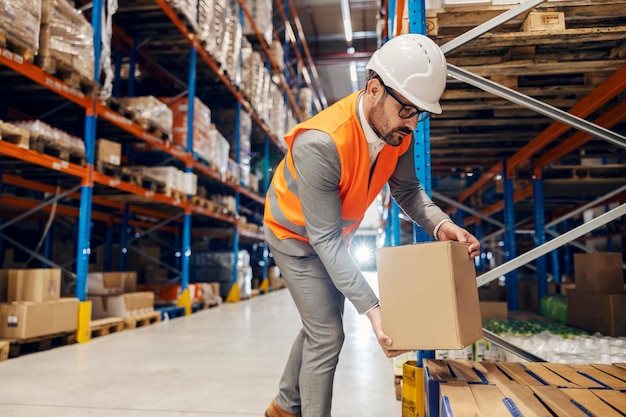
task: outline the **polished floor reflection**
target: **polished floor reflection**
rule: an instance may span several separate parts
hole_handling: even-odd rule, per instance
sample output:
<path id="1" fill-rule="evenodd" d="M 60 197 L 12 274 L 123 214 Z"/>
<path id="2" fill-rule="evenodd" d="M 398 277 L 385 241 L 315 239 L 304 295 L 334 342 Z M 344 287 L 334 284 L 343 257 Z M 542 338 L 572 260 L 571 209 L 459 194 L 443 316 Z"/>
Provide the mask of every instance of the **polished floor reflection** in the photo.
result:
<path id="1" fill-rule="evenodd" d="M 261 416 L 274 395 L 291 342 L 299 329 L 299 319 L 287 290 L 282 290 L 238 303 L 229 304 L 145 327 L 95 338 L 90 343 L 73 345 L 11 359 L 0 363 L 0 417 L 74 416 L 113 417 L 238 417 Z M 333 417 L 392 417 L 401 415 L 401 403 L 395 400 L 392 363 L 380 351 L 366 317 L 357 315 L 351 304 L 346 303 L 346 340 L 335 379 Z"/>

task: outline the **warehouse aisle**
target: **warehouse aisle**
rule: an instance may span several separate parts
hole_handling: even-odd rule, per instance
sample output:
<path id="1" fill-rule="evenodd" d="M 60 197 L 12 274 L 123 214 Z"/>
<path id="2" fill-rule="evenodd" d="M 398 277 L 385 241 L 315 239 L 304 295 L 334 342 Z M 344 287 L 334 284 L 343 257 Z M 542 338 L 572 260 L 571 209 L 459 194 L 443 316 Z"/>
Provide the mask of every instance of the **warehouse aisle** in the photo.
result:
<path id="1" fill-rule="evenodd" d="M 287 290 L 281 290 L 235 304 L 229 304 L 149 326 L 96 338 L 84 345 L 77 344 L 11 359 L 0 363 L 0 414 L 4 417 L 74 416 L 113 417 L 240 417 L 261 416 L 275 394 L 286 356 L 299 327 L 297 313 Z M 389 417 L 401 415 L 401 403 L 395 400 L 392 364 L 383 354 L 377 344 L 367 318 L 357 315 L 351 304 L 346 303 L 346 339 L 335 381 L 333 417 Z"/>

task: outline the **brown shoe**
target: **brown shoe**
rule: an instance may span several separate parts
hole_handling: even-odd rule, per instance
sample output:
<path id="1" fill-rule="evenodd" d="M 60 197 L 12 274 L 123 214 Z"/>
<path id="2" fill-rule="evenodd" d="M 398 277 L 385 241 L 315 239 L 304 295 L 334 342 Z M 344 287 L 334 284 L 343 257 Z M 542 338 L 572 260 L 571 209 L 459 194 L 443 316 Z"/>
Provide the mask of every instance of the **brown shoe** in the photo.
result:
<path id="1" fill-rule="evenodd" d="M 295 414 L 289 413 L 285 411 L 280 407 L 278 405 L 275 400 L 273 400 L 268 408 L 265 413 L 265 417 L 301 417 L 300 413 Z"/>

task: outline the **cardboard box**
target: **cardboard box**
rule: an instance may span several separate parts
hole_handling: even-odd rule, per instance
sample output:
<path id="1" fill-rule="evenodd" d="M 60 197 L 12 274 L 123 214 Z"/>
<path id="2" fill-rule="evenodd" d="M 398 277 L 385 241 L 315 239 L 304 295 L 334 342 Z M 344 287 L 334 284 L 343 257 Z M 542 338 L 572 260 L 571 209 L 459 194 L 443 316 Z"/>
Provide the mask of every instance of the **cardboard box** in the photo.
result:
<path id="1" fill-rule="evenodd" d="M 87 293 L 90 295 L 108 295 L 121 294 L 124 290 L 125 272 L 89 272 L 87 279 Z"/>
<path id="2" fill-rule="evenodd" d="M 78 320 L 79 300 L 76 298 L 62 298 L 54 303 L 53 308 L 54 325 L 53 323 L 53 333 L 70 332 L 77 330 L 78 326 Z"/>
<path id="3" fill-rule="evenodd" d="M 382 248 L 377 251 L 378 276 L 383 330 L 393 339 L 392 349 L 463 349 L 482 337 L 482 325 L 474 265 L 467 252 L 467 244 L 456 242 L 431 242 L 419 244 Z"/>
<path id="4" fill-rule="evenodd" d="M 154 306 L 155 296 L 153 292 L 149 291 L 138 292 L 118 295 L 89 296 L 88 299 L 92 301 L 92 320 L 110 317 L 127 317 L 144 314 L 154 311 Z"/>
<path id="5" fill-rule="evenodd" d="M 116 142 L 111 141 L 106 139 L 98 139 L 96 142 L 96 160 L 105 162 L 110 164 L 119 166 L 121 162 L 121 144 Z"/>
<path id="6" fill-rule="evenodd" d="M 13 302 L 0 305 L 0 337 L 25 339 L 49 334 L 76 331 L 78 323 L 78 312 L 79 300 L 75 298 L 65 298 L 57 300 L 39 303 L 29 302 Z"/>
<path id="7" fill-rule="evenodd" d="M 626 293 L 618 294 L 601 294 L 582 291 L 578 289 L 568 291 L 567 302 L 567 320 L 568 324 L 586 330 L 593 332 L 598 332 L 605 336 L 611 336 L 615 337 L 626 336 Z"/>
<path id="8" fill-rule="evenodd" d="M 580 253 L 574 254 L 574 273 L 576 288 L 582 291 L 607 294 L 612 293 L 622 293 L 624 290 L 624 278 L 622 254 L 617 252 L 612 253 L 602 252 L 594 253 Z"/>
<path id="9" fill-rule="evenodd" d="M 8 270 L 8 285 L 7 302 L 18 301 L 41 302 L 57 300 L 60 298 L 60 288 L 61 278 L 60 269 L 44 268 L 39 269 L 12 269 Z"/>
<path id="10" fill-rule="evenodd" d="M 480 302 L 480 306 L 481 316 L 483 320 L 496 319 L 502 319 L 506 320 L 508 317 L 508 309 L 507 302 Z"/>

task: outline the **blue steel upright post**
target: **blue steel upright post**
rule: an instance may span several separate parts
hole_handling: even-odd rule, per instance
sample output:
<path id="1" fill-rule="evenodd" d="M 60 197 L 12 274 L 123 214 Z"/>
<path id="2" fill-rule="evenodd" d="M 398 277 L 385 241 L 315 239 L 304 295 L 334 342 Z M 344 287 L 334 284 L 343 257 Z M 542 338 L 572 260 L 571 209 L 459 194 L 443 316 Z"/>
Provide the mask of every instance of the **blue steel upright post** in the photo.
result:
<path id="1" fill-rule="evenodd" d="M 269 187 L 270 175 L 269 171 L 270 165 L 270 139 L 269 135 L 265 135 L 264 146 L 263 169 L 263 195 L 265 196 Z M 260 286 L 261 290 L 268 294 L 269 291 L 268 271 L 269 255 L 269 249 L 268 244 L 266 240 L 264 240 L 263 245 L 263 255 L 262 276 L 262 280 Z"/>
<path id="2" fill-rule="evenodd" d="M 418 123 L 417 129 L 413 133 L 415 143 L 414 148 L 414 152 L 416 175 L 428 196 L 432 198 L 431 154 L 430 149 L 430 118 Z M 426 35 L 426 21 L 425 0 L 408 0 L 409 14 L 409 32 Z M 419 226 L 415 225 L 413 227 L 415 242 L 425 242 L 431 240 L 430 236 Z M 435 359 L 435 350 L 419 350 L 417 356 L 418 366 L 423 367 L 423 359 Z M 416 319 L 423 320 L 427 318 L 421 317 Z"/>
<path id="3" fill-rule="evenodd" d="M 78 228 L 75 295 L 80 300 L 78 319 L 77 340 L 80 344 L 90 341 L 90 333 L 89 328 L 91 316 L 91 304 L 86 299 L 88 266 L 90 251 L 90 238 L 93 179 L 96 127 L 96 98 L 92 98 L 90 107 L 86 109 L 84 137 L 87 166 L 87 176 L 82 181 L 80 209 Z M 94 0 L 92 16 L 94 56 L 94 82 L 99 85 L 99 78 L 101 42 L 101 22 L 103 6 L 102 0 Z"/>
<path id="4" fill-rule="evenodd" d="M 516 257 L 515 226 L 514 197 L 513 181 L 507 171 L 506 160 L 503 160 L 503 168 L 504 198 L 504 215 L 506 228 L 504 245 L 505 249 L 505 261 L 510 261 Z M 508 310 L 515 311 L 519 310 L 518 294 L 517 271 L 514 270 L 506 275 Z"/>
<path id="5" fill-rule="evenodd" d="M 543 180 L 542 178 L 535 178 L 533 181 L 534 205 L 535 230 L 534 237 L 535 248 L 546 242 L 544 201 Z M 538 305 L 540 305 L 539 301 L 548 293 L 547 282 L 547 267 L 546 256 L 541 256 L 536 260 L 537 276 L 537 297 Z"/>
<path id="6" fill-rule="evenodd" d="M 190 198 L 187 194 L 187 203 L 184 210 L 182 237 L 181 263 L 182 267 L 181 280 L 181 296 L 178 305 L 184 307 L 186 316 L 192 313 L 191 297 L 189 289 L 189 278 L 191 251 L 191 208 L 189 202 Z M 192 171 L 193 137 L 193 129 L 196 80 L 196 62 L 197 52 L 193 45 L 189 51 L 189 75 L 188 88 L 187 119 L 187 136 L 185 176 L 190 178 Z"/>

